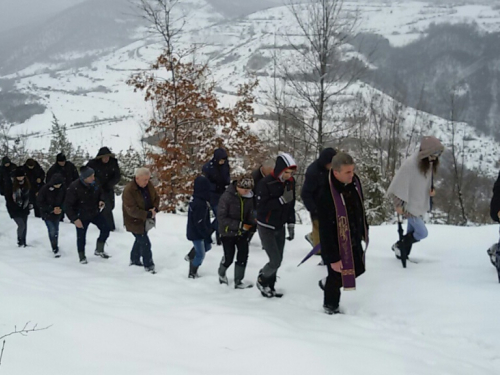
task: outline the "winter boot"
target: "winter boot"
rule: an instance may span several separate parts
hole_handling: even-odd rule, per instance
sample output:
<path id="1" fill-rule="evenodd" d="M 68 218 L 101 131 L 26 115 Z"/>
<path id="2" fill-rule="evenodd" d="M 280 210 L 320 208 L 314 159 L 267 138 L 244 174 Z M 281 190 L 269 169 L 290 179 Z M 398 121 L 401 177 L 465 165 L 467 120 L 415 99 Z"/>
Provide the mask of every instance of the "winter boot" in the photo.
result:
<path id="1" fill-rule="evenodd" d="M 218 270 L 219 280 L 220 284 L 224 284 L 228 285 L 228 279 L 226 275 L 227 267 L 224 266 L 224 257 L 221 262 Z"/>
<path id="2" fill-rule="evenodd" d="M 420 242 L 415 239 L 412 232 L 406 234 L 401 240 L 395 243 L 392 247 L 392 249 L 395 253 L 396 258 L 401 259 L 404 269 L 406 266 L 406 261 L 411 251 L 413 243 Z"/>
<path id="3" fill-rule="evenodd" d="M 84 252 L 78 252 L 79 258 L 80 263 L 82 264 L 86 264 L 88 263 Z"/>
<path id="4" fill-rule="evenodd" d="M 269 298 L 273 297 L 273 293 L 269 286 L 269 279 L 265 278 L 262 272 L 260 269 L 256 285 L 260 292 L 261 292 L 262 296 Z"/>
<path id="5" fill-rule="evenodd" d="M 130 261 L 129 267 L 130 266 L 142 266 L 140 267 L 144 266 L 142 262 L 139 260 L 137 261 Z"/>
<path id="6" fill-rule="evenodd" d="M 252 288 L 253 284 L 249 282 L 243 281 L 245 274 L 246 266 L 235 264 L 235 289 L 241 289 Z"/>
<path id="7" fill-rule="evenodd" d="M 188 278 L 194 279 L 199 277 L 197 273 L 199 266 L 195 266 L 190 262 Z"/>
<path id="8" fill-rule="evenodd" d="M 104 250 L 105 242 L 97 241 L 96 245 L 96 249 L 94 253 L 94 255 L 99 256 L 105 259 L 107 259 L 110 257 Z"/>
<path id="9" fill-rule="evenodd" d="M 324 312 L 329 315 L 339 314 L 341 313 L 338 306 L 337 307 L 325 304 L 326 305 L 323 305 Z"/>
<path id="10" fill-rule="evenodd" d="M 283 297 L 283 293 L 276 292 L 275 285 L 277 277 L 277 276 L 275 273 L 269 280 L 269 287 L 272 293 L 273 297 L 277 297 L 279 298 Z"/>
<path id="11" fill-rule="evenodd" d="M 155 267 L 155 266 L 153 263 L 152 265 L 144 267 L 145 271 L 148 272 L 152 274 L 156 274 Z"/>
<path id="12" fill-rule="evenodd" d="M 192 261 L 194 259 L 195 255 L 195 249 L 194 246 L 184 258 L 185 261 Z"/>

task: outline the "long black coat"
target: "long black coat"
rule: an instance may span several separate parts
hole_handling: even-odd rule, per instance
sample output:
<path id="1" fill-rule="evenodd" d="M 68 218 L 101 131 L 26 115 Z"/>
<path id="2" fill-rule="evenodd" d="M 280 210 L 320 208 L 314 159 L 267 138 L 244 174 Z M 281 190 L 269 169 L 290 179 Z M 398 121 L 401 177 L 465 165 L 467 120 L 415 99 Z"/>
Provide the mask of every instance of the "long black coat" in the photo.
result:
<path id="1" fill-rule="evenodd" d="M 337 180 L 330 171 L 333 184 L 343 197 L 345 202 L 348 216 L 355 269 L 357 276 L 365 272 L 365 268 L 363 258 L 363 251 L 361 241 L 364 239 L 366 219 L 363 204 L 355 187 L 355 179 L 351 184 L 345 185 Z M 321 255 L 325 264 L 335 263 L 341 260 L 339 248 L 336 210 L 329 186 L 322 189 L 322 194 L 320 198 L 320 204 L 318 208 L 319 229 L 321 248 Z"/>
<path id="2" fill-rule="evenodd" d="M 99 213 L 99 201 L 104 201 L 104 195 L 102 189 L 96 184 L 86 186 L 79 178 L 76 181 L 72 182 L 67 190 L 64 205 L 68 218 L 73 222 L 79 219 L 83 221 L 89 221 L 96 217 Z"/>
<path id="3" fill-rule="evenodd" d="M 493 221 L 499 222 L 498 213 L 500 210 L 500 172 L 499 175 L 494 185 L 493 190 L 493 196 L 490 205 L 490 215 Z"/>
<path id="4" fill-rule="evenodd" d="M 30 197 L 31 203 L 36 203 L 36 192 L 37 194 L 45 183 L 45 173 L 39 163 L 35 161 L 35 165 L 33 169 L 31 169 L 25 164 L 23 167 L 25 171 L 27 179 L 30 181 L 31 188 L 30 191 Z M 40 179 L 40 182 L 37 182 L 37 179 Z"/>
<path id="5" fill-rule="evenodd" d="M 37 197 L 37 203 L 40 208 L 43 220 L 58 221 L 64 215 L 64 211 L 58 215 L 53 212 L 55 207 L 59 207 L 63 210 L 63 207 L 66 195 L 66 188 L 63 183 L 58 189 L 53 186 L 63 182 L 63 178 L 59 175 L 55 175 L 50 181 L 41 188 Z"/>
<path id="6" fill-rule="evenodd" d="M 111 157 L 107 163 L 103 163 L 102 158 L 97 158 L 92 160 L 86 165 L 94 169 L 96 182 L 106 193 L 113 191 L 114 186 L 119 182 L 121 177 L 121 173 L 119 167 L 118 162 L 115 157 Z"/>
<path id="7" fill-rule="evenodd" d="M 78 180 L 79 176 L 78 172 L 74 164 L 68 161 L 66 161 L 64 166 L 60 166 L 57 162 L 51 166 L 47 173 L 46 177 L 47 181 L 51 180 L 54 174 L 59 174 L 63 176 L 65 180 L 64 185 L 67 187 L 69 187 L 73 181 Z"/>
<path id="8" fill-rule="evenodd" d="M 0 195 L 5 195 L 5 191 L 12 188 L 12 175 L 13 171 L 17 168 L 17 165 L 13 163 L 9 163 L 11 164 L 7 167 L 3 166 L 5 165 L 0 166 Z"/>
<path id="9" fill-rule="evenodd" d="M 304 183 L 301 192 L 301 197 L 306 208 L 310 213 L 313 218 L 317 218 L 318 210 L 319 200 L 323 192 L 324 186 L 328 187 L 328 171 L 325 166 L 331 162 L 334 155 L 335 157 L 336 151 L 332 148 L 328 148 L 321 151 L 319 158 L 310 165 L 309 166 L 306 171 Z"/>
<path id="10" fill-rule="evenodd" d="M 234 181 L 227 189 L 220 198 L 219 203 L 217 216 L 220 235 L 224 237 L 233 237 L 241 235 L 244 233 L 242 228 L 243 224 L 255 225 L 252 221 L 253 201 L 253 192 L 251 197 L 244 197 L 239 195 L 236 188 L 236 182 Z"/>

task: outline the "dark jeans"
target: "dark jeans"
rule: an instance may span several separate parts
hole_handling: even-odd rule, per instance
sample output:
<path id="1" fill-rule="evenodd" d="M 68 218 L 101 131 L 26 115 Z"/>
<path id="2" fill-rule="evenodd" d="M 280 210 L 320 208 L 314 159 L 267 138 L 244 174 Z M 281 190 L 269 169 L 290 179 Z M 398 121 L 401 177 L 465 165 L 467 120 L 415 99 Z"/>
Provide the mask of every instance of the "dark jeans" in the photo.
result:
<path id="1" fill-rule="evenodd" d="M 222 263 L 224 267 L 229 268 L 233 261 L 237 248 L 236 265 L 246 267 L 249 251 L 249 245 L 247 235 L 242 236 L 230 237 L 221 237 L 224 253 L 223 263 Z"/>
<path id="2" fill-rule="evenodd" d="M 154 265 L 152 258 L 151 243 L 147 234 L 148 233 L 141 234 L 137 234 L 133 233 L 135 240 L 131 253 L 130 258 L 132 263 L 139 263 L 141 256 L 142 258 L 144 267 L 149 267 Z"/>
<path id="3" fill-rule="evenodd" d="M 54 220 L 45 220 L 45 223 L 47 227 L 48 231 L 49 239 L 52 247 L 52 251 L 58 248 L 58 244 L 59 226 L 60 221 L 58 220 L 52 221 Z"/>
<path id="4" fill-rule="evenodd" d="M 259 225 L 258 227 L 258 231 L 261 242 L 269 258 L 269 262 L 266 264 L 262 270 L 262 275 L 266 278 L 271 278 L 275 276 L 280 266 L 282 261 L 286 235 L 285 231 L 285 227 L 280 228 L 282 229 L 275 230 L 268 228 L 263 227 Z"/>
<path id="5" fill-rule="evenodd" d="M 22 244 L 26 244 L 27 227 L 27 223 L 28 215 L 24 215 L 26 216 L 18 217 L 14 217 L 13 219 L 16 223 L 18 227 L 17 230 L 18 243 Z"/>
<path id="6" fill-rule="evenodd" d="M 108 192 L 105 192 L 105 206 L 103 210 L 102 209 L 102 214 L 105 218 L 107 220 L 110 231 L 114 231 L 115 229 L 115 225 L 114 221 L 113 212 L 112 212 L 115 207 L 115 195 L 113 190 L 112 190 Z"/>
<path id="7" fill-rule="evenodd" d="M 110 230 L 107 221 L 101 213 L 91 220 L 82 221 L 83 228 L 76 228 L 77 234 L 77 244 L 78 252 L 85 252 L 86 239 L 86 235 L 88 227 L 91 223 L 97 226 L 100 231 L 100 234 L 97 241 L 100 242 L 105 242 L 109 236 Z"/>
<path id="8" fill-rule="evenodd" d="M 328 276 L 325 283 L 324 288 L 324 304 L 334 307 L 338 307 L 340 302 L 342 282 L 342 278 L 340 273 L 336 272 L 332 269 L 330 264 L 326 265 L 328 272 Z"/>

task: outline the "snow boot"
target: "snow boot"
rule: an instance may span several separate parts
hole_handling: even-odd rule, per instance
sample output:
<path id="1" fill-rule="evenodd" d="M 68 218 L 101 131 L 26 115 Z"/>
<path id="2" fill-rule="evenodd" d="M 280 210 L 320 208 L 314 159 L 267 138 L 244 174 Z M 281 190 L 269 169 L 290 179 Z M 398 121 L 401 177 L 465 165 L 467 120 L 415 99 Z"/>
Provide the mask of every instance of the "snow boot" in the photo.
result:
<path id="1" fill-rule="evenodd" d="M 269 286 L 269 279 L 265 278 L 261 270 L 260 269 L 256 284 L 263 297 L 271 298 L 273 297 L 273 293 Z"/>
<path id="2" fill-rule="evenodd" d="M 245 274 L 246 266 L 239 265 L 235 264 L 235 289 L 241 289 L 252 288 L 253 284 L 252 283 L 243 281 Z"/>
<path id="3" fill-rule="evenodd" d="M 155 267 L 154 263 L 153 265 L 152 265 L 145 267 L 144 266 L 145 271 L 150 273 L 152 274 L 156 274 Z"/>
<path id="4" fill-rule="evenodd" d="M 82 264 L 86 264 L 88 263 L 84 252 L 78 252 L 79 258 L 79 262 Z"/>
<path id="5" fill-rule="evenodd" d="M 224 257 L 221 262 L 218 270 L 219 280 L 220 284 L 224 284 L 228 285 L 228 279 L 226 275 L 227 267 L 224 266 Z"/>
<path id="6" fill-rule="evenodd" d="M 337 307 L 325 304 L 326 305 L 323 305 L 324 312 L 329 315 L 339 314 L 341 313 L 338 306 Z"/>
<path id="7" fill-rule="evenodd" d="M 283 293 L 280 293 L 276 291 L 275 286 L 277 275 L 275 274 L 270 278 L 269 283 L 269 288 L 270 288 L 273 295 L 273 297 L 275 297 L 279 298 L 283 297 Z"/>
<path id="8" fill-rule="evenodd" d="M 140 267 L 144 266 L 142 262 L 139 260 L 137 261 L 130 261 L 129 267 L 130 266 L 142 266 Z"/>
<path id="9" fill-rule="evenodd" d="M 192 262 L 190 262 L 188 278 L 194 279 L 198 277 L 197 271 L 198 271 L 199 266 L 193 266 Z"/>
<path id="10" fill-rule="evenodd" d="M 412 248 L 413 243 L 420 242 L 415 239 L 412 232 L 406 234 L 403 238 L 392 246 L 393 251 L 395 252 L 396 258 L 400 259 L 404 269 L 406 266 L 407 260 Z"/>
<path id="11" fill-rule="evenodd" d="M 110 257 L 104 250 L 105 242 L 97 241 L 96 245 L 96 249 L 94 253 L 94 255 L 99 256 L 104 259 L 108 259 Z"/>
<path id="12" fill-rule="evenodd" d="M 195 249 L 194 246 L 184 258 L 185 261 L 192 261 L 194 259 L 195 255 Z"/>

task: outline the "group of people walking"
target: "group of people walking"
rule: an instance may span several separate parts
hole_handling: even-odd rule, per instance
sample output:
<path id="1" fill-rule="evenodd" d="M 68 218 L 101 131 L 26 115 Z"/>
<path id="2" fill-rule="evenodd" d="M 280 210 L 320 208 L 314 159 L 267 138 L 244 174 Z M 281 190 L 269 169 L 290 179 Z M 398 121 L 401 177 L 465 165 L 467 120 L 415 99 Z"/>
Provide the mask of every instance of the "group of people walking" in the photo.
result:
<path id="1" fill-rule="evenodd" d="M 284 296 L 275 287 L 279 269 L 282 263 L 286 240 L 291 241 L 295 238 L 295 208 L 297 185 L 293 176 L 298 166 L 290 154 L 282 153 L 274 160 L 268 160 L 255 170 L 231 181 L 227 152 L 219 147 L 194 182 L 194 191 L 189 204 L 187 226 L 187 238 L 193 245 L 185 258 L 189 263 L 188 278 L 195 279 L 207 253 L 214 243 L 222 245 L 224 254 L 217 270 L 220 284 L 229 285 L 228 270 L 234 262 L 234 288 L 239 289 L 252 288 L 253 284 L 244 280 L 252 237 L 257 233 L 269 260 L 258 272 L 256 285 L 262 296 L 268 298 Z M 85 255 L 86 233 L 91 222 L 100 229 L 94 254 L 104 258 L 110 257 L 104 249 L 106 239 L 115 227 L 112 211 L 114 207 L 114 186 L 121 180 L 118 164 L 110 150 L 104 146 L 95 158 L 77 172 L 75 167 L 61 153 L 47 174 L 48 183 L 44 183 L 44 174 L 37 162 L 29 158 L 23 167 L 16 167 L 4 156 L 0 173 L 0 192 L 5 196 L 9 213 L 18 225 L 18 246 L 26 246 L 27 217 L 31 208 L 38 207 L 38 213 L 46 222 L 53 252 L 57 256 L 59 223 L 65 213 L 76 227 L 78 255 L 81 263 L 88 263 Z M 312 232 L 305 237 L 313 247 L 312 253 L 320 254 L 327 269 L 327 277 L 318 283 L 323 292 L 323 309 L 328 314 L 338 314 L 342 289 L 351 290 L 356 288 L 356 278 L 365 272 L 365 256 L 369 241 L 369 227 L 367 222 L 362 182 L 355 172 L 355 161 L 349 154 L 327 147 L 307 169 L 301 193 L 302 200 L 311 217 Z M 432 198 L 435 194 L 433 182 L 444 147 L 436 137 L 428 136 L 422 138 L 419 149 L 405 161 L 397 172 L 388 189 L 387 196 L 392 200 L 396 213 L 408 221 L 407 232 L 391 247 L 398 259 L 407 259 L 414 244 L 426 238 L 428 234 L 423 217 L 431 208 Z M 136 237 L 130 255 L 130 266 L 142 266 L 147 272 L 156 273 L 148 232 L 155 224 L 155 218 L 159 210 L 160 199 L 151 181 L 151 172 L 146 168 L 138 168 L 134 178 L 123 190 L 123 215 L 125 228 Z M 492 202 L 492 217 L 498 221 L 499 200 L 497 196 Z M 211 222 L 211 210 L 215 218 Z"/>

